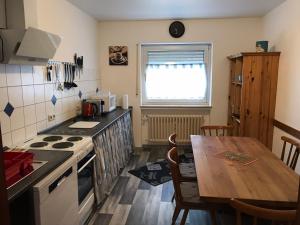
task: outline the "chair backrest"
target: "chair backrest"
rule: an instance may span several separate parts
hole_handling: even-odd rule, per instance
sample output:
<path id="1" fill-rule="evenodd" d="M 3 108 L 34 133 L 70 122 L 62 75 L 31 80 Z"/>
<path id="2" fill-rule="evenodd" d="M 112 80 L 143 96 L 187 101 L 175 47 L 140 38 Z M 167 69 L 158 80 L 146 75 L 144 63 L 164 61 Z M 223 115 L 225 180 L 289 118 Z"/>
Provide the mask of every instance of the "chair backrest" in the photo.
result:
<path id="1" fill-rule="evenodd" d="M 182 201 L 182 196 L 180 186 L 181 175 L 180 172 L 179 165 L 176 161 L 176 159 L 178 156 L 176 147 L 174 147 L 168 151 L 167 155 L 167 159 L 169 163 L 172 177 L 174 189 L 175 191 L 175 197 L 177 201 Z"/>
<path id="2" fill-rule="evenodd" d="M 288 166 L 294 170 L 295 170 L 297 163 L 300 151 L 300 143 L 290 138 L 283 136 L 280 138 L 284 141 L 281 156 L 281 160 L 287 164 Z M 286 152 L 287 146 L 287 142 L 290 146 L 288 149 L 288 152 Z M 285 161 L 285 157 L 287 153 L 287 158 Z"/>
<path id="3" fill-rule="evenodd" d="M 246 214 L 254 217 L 253 222 L 254 225 L 258 224 L 257 223 L 257 219 L 259 218 L 269 220 L 273 222 L 274 223 L 271 224 L 275 224 L 274 222 L 288 222 L 288 224 L 292 225 L 296 219 L 296 210 L 276 210 L 258 207 L 239 201 L 240 200 L 231 199 L 230 204 L 233 208 L 235 208 L 237 213 L 236 218 L 236 224 L 238 225 L 242 225 L 242 214 Z"/>
<path id="4" fill-rule="evenodd" d="M 176 133 L 174 133 L 170 135 L 168 140 L 169 144 L 169 149 L 172 149 L 173 147 L 177 147 L 176 140 Z M 177 150 L 176 151 L 177 155 L 174 155 L 174 160 L 177 161 L 175 162 L 179 164 L 180 162 Z"/>
<path id="5" fill-rule="evenodd" d="M 232 134 L 233 127 L 232 126 L 214 125 L 211 125 L 207 126 L 201 126 L 201 129 L 202 135 L 209 136 L 231 136 Z"/>
<path id="6" fill-rule="evenodd" d="M 170 149 L 174 147 L 177 147 L 176 140 L 176 133 L 174 133 L 170 135 L 168 140 Z"/>

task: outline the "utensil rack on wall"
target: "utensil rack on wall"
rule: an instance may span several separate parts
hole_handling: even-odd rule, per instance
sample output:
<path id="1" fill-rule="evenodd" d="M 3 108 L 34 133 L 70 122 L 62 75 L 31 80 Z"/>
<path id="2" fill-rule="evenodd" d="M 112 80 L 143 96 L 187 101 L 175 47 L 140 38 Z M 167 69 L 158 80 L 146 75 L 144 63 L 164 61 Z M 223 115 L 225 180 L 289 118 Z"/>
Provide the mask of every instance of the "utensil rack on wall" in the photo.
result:
<path id="1" fill-rule="evenodd" d="M 76 76 L 77 77 L 81 77 L 83 67 L 78 65 L 78 64 L 70 62 L 57 61 L 53 60 L 49 60 L 46 69 L 47 81 L 51 82 L 52 81 L 54 76 L 54 82 L 55 80 L 57 90 L 63 91 L 65 89 L 69 89 L 77 87 L 77 85 L 74 81 Z M 63 79 L 60 79 L 62 75 Z M 65 80 L 62 83 L 61 80 Z"/>

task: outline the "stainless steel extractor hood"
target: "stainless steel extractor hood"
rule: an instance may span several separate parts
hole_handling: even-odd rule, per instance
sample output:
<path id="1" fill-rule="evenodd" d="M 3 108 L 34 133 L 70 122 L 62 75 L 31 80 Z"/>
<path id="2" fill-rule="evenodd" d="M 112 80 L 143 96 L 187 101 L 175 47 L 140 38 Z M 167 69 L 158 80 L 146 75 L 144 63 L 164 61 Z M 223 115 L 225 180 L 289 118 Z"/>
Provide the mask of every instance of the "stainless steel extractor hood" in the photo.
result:
<path id="1" fill-rule="evenodd" d="M 5 24 L 6 28 L 0 30 L 0 63 L 7 64 L 17 64 L 40 65 L 46 65 L 49 59 L 53 58 L 60 43 L 61 39 L 58 35 L 52 34 L 42 30 L 36 28 L 30 27 L 25 28 L 27 24 L 26 17 L 25 9 L 24 0 L 0 0 L 2 3 L 1 4 L 5 3 L 5 17 L 1 16 L 6 20 L 1 22 L 0 24 Z"/>

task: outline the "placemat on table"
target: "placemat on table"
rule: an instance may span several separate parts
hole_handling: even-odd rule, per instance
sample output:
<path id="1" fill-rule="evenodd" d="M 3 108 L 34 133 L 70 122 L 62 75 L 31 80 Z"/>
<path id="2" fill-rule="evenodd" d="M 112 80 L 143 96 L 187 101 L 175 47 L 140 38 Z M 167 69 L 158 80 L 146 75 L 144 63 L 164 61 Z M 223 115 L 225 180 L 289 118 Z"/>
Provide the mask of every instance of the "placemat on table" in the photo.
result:
<path id="1" fill-rule="evenodd" d="M 252 163 L 258 160 L 258 159 L 251 156 L 247 154 L 238 152 L 229 151 L 226 151 L 216 154 L 216 157 L 218 157 L 229 161 L 238 163 L 243 165 L 247 165 Z"/>

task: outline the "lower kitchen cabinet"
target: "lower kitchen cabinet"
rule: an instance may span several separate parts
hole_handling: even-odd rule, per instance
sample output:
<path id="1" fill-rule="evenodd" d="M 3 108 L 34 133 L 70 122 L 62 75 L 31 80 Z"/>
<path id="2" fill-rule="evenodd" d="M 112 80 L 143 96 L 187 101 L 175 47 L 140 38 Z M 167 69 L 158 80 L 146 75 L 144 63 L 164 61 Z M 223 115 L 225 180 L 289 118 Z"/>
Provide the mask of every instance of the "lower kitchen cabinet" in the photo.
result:
<path id="1" fill-rule="evenodd" d="M 129 112 L 112 124 L 106 129 L 93 138 L 94 145 L 97 158 L 95 166 L 96 171 L 95 176 L 95 191 L 97 202 L 99 205 L 101 202 L 110 191 L 115 180 L 121 172 L 121 169 L 125 167 L 129 159 L 132 152 L 133 146 L 133 138 L 131 116 Z"/>

